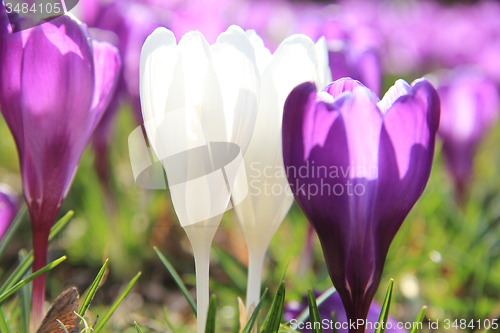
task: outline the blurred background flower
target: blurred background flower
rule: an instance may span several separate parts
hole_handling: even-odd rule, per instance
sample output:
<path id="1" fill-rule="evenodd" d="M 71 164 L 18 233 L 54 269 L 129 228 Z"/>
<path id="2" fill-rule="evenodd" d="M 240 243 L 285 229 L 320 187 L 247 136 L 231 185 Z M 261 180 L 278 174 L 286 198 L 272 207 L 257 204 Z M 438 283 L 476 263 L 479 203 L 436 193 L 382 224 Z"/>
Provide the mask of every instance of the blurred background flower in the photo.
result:
<path id="1" fill-rule="evenodd" d="M 495 82 L 481 74 L 471 70 L 461 69 L 440 74 L 438 91 L 441 99 L 442 113 L 439 134 L 443 142 L 443 152 L 447 167 L 455 185 L 457 201 L 460 205 L 464 206 L 468 187 L 473 173 L 473 162 L 478 145 L 492 127 L 496 124 L 500 110 L 500 98 L 498 89 Z"/>
<path id="2" fill-rule="evenodd" d="M 0 239 L 2 239 L 10 225 L 13 221 L 16 215 L 18 208 L 18 199 L 14 192 L 9 186 L 4 184 L 0 184 Z"/>

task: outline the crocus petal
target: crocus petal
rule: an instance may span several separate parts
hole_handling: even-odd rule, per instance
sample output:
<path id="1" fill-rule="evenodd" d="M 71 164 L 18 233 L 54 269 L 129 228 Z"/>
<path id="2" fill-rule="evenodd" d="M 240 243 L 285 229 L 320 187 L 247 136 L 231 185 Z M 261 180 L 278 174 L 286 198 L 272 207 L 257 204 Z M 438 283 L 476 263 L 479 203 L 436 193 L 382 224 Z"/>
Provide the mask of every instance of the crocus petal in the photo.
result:
<path id="1" fill-rule="evenodd" d="M 325 37 L 320 37 L 315 44 L 315 52 L 318 63 L 318 68 L 317 77 L 315 81 L 317 82 L 320 89 L 323 89 L 332 79 L 331 72 L 329 66 L 328 49 Z"/>
<path id="2" fill-rule="evenodd" d="M 0 240 L 2 239 L 6 232 L 9 227 L 13 221 L 17 212 L 18 206 L 17 197 L 12 191 L 9 187 L 3 184 L 0 184 Z"/>
<path id="3" fill-rule="evenodd" d="M 439 130 L 439 135 L 443 142 L 443 153 L 448 170 L 455 184 L 456 193 L 459 204 L 463 204 L 467 193 L 467 189 L 473 173 L 473 161 L 476 149 L 482 139 L 491 127 L 497 122 L 500 110 L 500 97 L 497 86 L 493 81 L 478 73 L 463 69 L 463 70 L 447 73 L 449 77 L 445 76 L 438 76 L 440 83 L 438 90 L 441 101 L 442 115 Z"/>
<path id="4" fill-rule="evenodd" d="M 62 16 L 46 24 L 31 29 L 24 48 L 21 91 L 23 122 L 26 142 L 23 160 L 27 158 L 25 154 L 30 154 L 31 164 L 23 166 L 23 174 L 29 173 L 31 178 L 36 178 L 38 184 L 23 182 L 26 197 L 28 202 L 40 201 L 44 192 L 44 201 L 56 204 L 60 203 L 74 174 L 79 159 L 86 143 L 82 138 L 88 137 L 91 124 L 89 111 L 92 100 L 94 85 L 94 72 L 93 59 L 87 33 L 77 21 L 68 16 Z M 45 175 L 53 175 L 54 178 L 48 179 Z M 28 170 L 31 165 L 36 170 Z M 68 145 L 73 149 L 65 149 Z M 56 124 L 58 130 L 53 130 Z"/>
<path id="5" fill-rule="evenodd" d="M 273 55 L 273 59 L 270 66 L 275 86 L 278 88 L 278 97 L 280 105 L 283 105 L 289 93 L 294 87 L 303 82 L 314 81 L 317 76 L 315 72 L 315 68 L 317 61 L 316 53 L 310 51 L 315 49 L 314 41 L 304 35 L 292 35 L 284 40 L 279 46 Z M 294 72 L 289 69 L 294 67 Z"/>
<path id="6" fill-rule="evenodd" d="M 17 111 L 21 109 L 21 71 L 23 55 L 23 36 L 28 32 L 14 33 L 10 33 L 10 27 L 8 17 L 4 6 L 0 4 L 0 99 L 0 107 L 2 114 L 14 137 L 20 156 L 23 156 L 23 140 L 24 140 L 22 120 L 22 113 Z"/>
<path id="7" fill-rule="evenodd" d="M 348 92 L 353 92 L 356 88 L 365 86 L 360 82 L 349 78 L 341 78 L 329 85 L 325 88 L 325 91 L 335 99 L 336 99 L 343 93 L 347 91 Z"/>
<path id="8" fill-rule="evenodd" d="M 252 44 L 254 49 L 257 65 L 260 73 L 263 73 L 264 70 L 272 60 L 272 55 L 270 51 L 265 47 L 262 38 L 253 30 L 251 29 L 246 31 L 246 35 Z"/>
<path id="9" fill-rule="evenodd" d="M 368 49 L 361 54 L 358 59 L 356 65 L 359 75 L 359 80 L 362 82 L 371 90 L 376 94 L 379 95 L 381 91 L 382 81 L 382 69 L 381 60 L 379 55 L 376 51 L 372 49 Z"/>
<path id="10" fill-rule="evenodd" d="M 92 104 L 90 113 L 93 118 L 92 131 L 101 118 L 111 99 L 118 80 L 118 73 L 121 67 L 121 61 L 118 49 L 110 44 L 108 43 L 93 41 L 94 70 L 95 84 Z"/>
<path id="11" fill-rule="evenodd" d="M 157 28 L 146 40 L 143 46 L 141 54 L 140 81 L 140 89 L 142 112 L 145 129 L 149 136 L 149 140 L 152 146 L 159 158 L 175 154 L 176 152 L 168 152 L 166 146 L 157 144 L 162 141 L 161 132 L 157 132 L 156 128 L 163 122 L 166 112 L 173 109 L 184 105 L 183 101 L 173 102 L 176 98 L 183 98 L 183 95 L 170 93 L 176 88 L 184 91 L 183 82 L 176 82 L 175 86 L 173 79 L 178 63 L 179 54 L 175 37 L 172 32 L 164 28 Z M 167 104 L 167 97 L 171 103 Z M 180 148 L 177 152 L 181 152 Z M 174 106 L 169 108 L 170 105 Z"/>
<path id="12" fill-rule="evenodd" d="M 243 30 L 236 26 L 230 26 L 228 30 L 219 36 L 216 43 L 211 47 L 211 52 L 214 69 L 217 74 L 217 78 L 220 84 L 227 131 L 228 136 L 225 141 L 236 142 L 240 147 L 244 155 L 253 132 L 257 111 L 258 98 L 260 90 L 260 75 L 257 69 L 257 66 L 254 49 L 252 44 Z"/>

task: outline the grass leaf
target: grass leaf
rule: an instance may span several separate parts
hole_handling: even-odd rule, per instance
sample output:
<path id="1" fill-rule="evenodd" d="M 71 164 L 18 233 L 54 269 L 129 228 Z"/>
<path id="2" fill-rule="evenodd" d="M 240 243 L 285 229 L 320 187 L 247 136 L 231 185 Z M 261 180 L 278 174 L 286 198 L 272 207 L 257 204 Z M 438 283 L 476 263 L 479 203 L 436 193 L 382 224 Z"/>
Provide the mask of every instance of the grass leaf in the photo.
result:
<path id="1" fill-rule="evenodd" d="M 66 259 L 66 255 L 49 264 L 32 274 L 27 278 L 20 281 L 11 288 L 0 295 L 0 304 L 1 304 L 11 295 L 22 287 L 35 279 L 39 276 L 49 271 L 58 265 Z"/>
<path id="2" fill-rule="evenodd" d="M 210 299 L 209 307 L 208 309 L 205 333 L 215 333 L 216 310 L 216 298 L 215 294 L 213 294 Z"/>
<path id="3" fill-rule="evenodd" d="M 31 267 L 33 263 L 33 251 L 30 251 L 26 256 L 19 266 L 15 269 L 4 283 L 0 288 L 0 294 L 2 294 L 9 289 L 15 284 L 22 279 L 25 274 Z M 72 211 L 68 211 L 51 229 L 49 237 L 49 243 L 61 232 L 71 219 L 75 213 Z"/>
<path id="4" fill-rule="evenodd" d="M 138 333 L 143 333 L 143 332 L 135 320 L 134 323 L 136 329 Z"/>
<path id="5" fill-rule="evenodd" d="M 227 275 L 236 287 L 243 293 L 246 289 L 246 280 L 247 278 L 246 269 L 239 261 L 229 254 L 223 249 L 217 246 L 214 246 L 213 249 L 217 258 L 219 263 Z"/>
<path id="6" fill-rule="evenodd" d="M 21 303 L 22 311 L 22 315 L 21 324 L 22 332 L 29 333 L 30 324 L 30 320 L 31 294 L 28 284 L 20 289 Z M 22 262 L 25 258 L 27 254 L 26 250 L 22 249 L 19 252 L 19 261 Z M 29 275 L 28 271 L 22 278 L 27 278 Z"/>
<path id="7" fill-rule="evenodd" d="M 0 242 L 0 258 L 2 257 L 13 236 L 22 222 L 25 218 L 27 214 L 27 208 L 26 204 L 23 204 L 23 205 L 12 222 L 10 226 Z"/>
<path id="8" fill-rule="evenodd" d="M 197 315 L 196 303 L 194 302 L 182 280 L 171 263 L 168 260 L 160 251 L 157 247 L 153 247 L 160 259 L 172 276 L 174 280 L 186 299 L 191 307 L 195 315 Z"/>
<path id="9" fill-rule="evenodd" d="M 310 321 L 312 326 L 311 329 L 312 333 L 323 333 L 323 331 L 321 325 L 321 320 L 316 299 L 312 290 L 313 289 L 309 289 L 308 292 L 308 300 L 310 317 Z"/>
<path id="10" fill-rule="evenodd" d="M 421 323 L 422 323 L 423 320 L 427 309 L 427 306 L 423 306 L 418 316 L 414 322 L 413 324 L 414 326 L 410 333 L 417 333 L 419 330 L 418 324 Z"/>
<path id="11" fill-rule="evenodd" d="M 177 328 L 175 328 L 175 327 L 170 319 L 169 312 L 168 314 L 168 310 L 165 306 L 163 309 L 164 311 L 164 315 L 166 323 L 168 327 L 171 331 L 175 333 L 177 332 Z"/>
<path id="12" fill-rule="evenodd" d="M 0 309 L 0 332 L 3 333 L 10 333 L 10 331 L 6 322 L 6 321 L 5 317 L 1 308 Z"/>
<path id="13" fill-rule="evenodd" d="M 269 333 L 275 333 L 279 330 L 282 317 L 285 296 L 286 282 L 282 280 L 277 290 L 274 298 L 272 304 L 271 308 L 264 322 L 263 326 L 264 328 L 262 332 Z"/>
<path id="14" fill-rule="evenodd" d="M 90 304 L 94 297 L 105 273 L 108 264 L 108 260 L 107 258 L 105 262 L 98 273 L 89 290 L 85 299 L 79 312 L 79 315 L 83 317 L 85 314 L 90 305 Z"/>
<path id="15" fill-rule="evenodd" d="M 336 317 L 336 313 L 334 311 L 331 313 L 332 323 L 332 333 L 338 333 L 338 331 L 336 327 L 337 320 Z"/>
<path id="16" fill-rule="evenodd" d="M 260 300 L 252 314 L 249 321 L 248 321 L 243 330 L 242 333 L 250 333 L 252 329 L 255 324 L 261 307 L 264 299 L 267 294 L 268 290 L 267 288 L 266 288 Z"/>
<path id="17" fill-rule="evenodd" d="M 391 278 L 388 286 L 383 304 L 381 310 L 379 317 L 378 324 L 379 322 L 379 328 L 374 331 L 374 333 L 384 333 L 386 328 L 388 318 L 393 289 L 394 279 Z"/>
<path id="18" fill-rule="evenodd" d="M 318 297 L 316 300 L 318 307 L 332 295 L 337 291 L 334 287 L 331 287 Z M 295 331 L 299 325 L 300 324 L 305 322 L 309 317 L 309 309 L 307 306 L 299 315 L 296 319 L 297 320 L 297 324 L 293 330 Z M 286 324 L 288 325 L 291 323 L 289 322 Z"/>
<path id="19" fill-rule="evenodd" d="M 95 329 L 94 332 L 98 333 L 107 322 L 117 308 L 125 298 L 131 290 L 139 278 L 142 273 L 140 271 L 129 283 L 125 289 L 115 302 L 113 304 L 109 310 Z"/>

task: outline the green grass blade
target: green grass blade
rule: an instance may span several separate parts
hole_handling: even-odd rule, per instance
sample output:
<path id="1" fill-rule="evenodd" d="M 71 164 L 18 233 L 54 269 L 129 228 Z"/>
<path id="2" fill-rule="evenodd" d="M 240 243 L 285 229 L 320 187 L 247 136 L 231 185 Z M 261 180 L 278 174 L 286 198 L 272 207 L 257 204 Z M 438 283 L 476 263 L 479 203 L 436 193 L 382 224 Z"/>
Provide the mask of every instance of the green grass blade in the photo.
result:
<path id="1" fill-rule="evenodd" d="M 332 333 L 338 333 L 338 331 L 336 327 L 337 320 L 336 317 L 336 313 L 334 312 L 331 313 L 332 323 Z"/>
<path id="2" fill-rule="evenodd" d="M 390 305 L 392 296 L 393 289 L 394 279 L 391 278 L 388 286 L 383 304 L 381 310 L 378 322 L 379 322 L 379 328 L 374 331 L 374 333 L 385 333 L 385 331 L 389 314 Z"/>
<path id="3" fill-rule="evenodd" d="M 23 261 L 20 264 L 11 274 L 8 278 L 0 288 L 0 294 L 2 294 L 9 289 L 15 284 L 22 279 L 25 274 L 31 267 L 33 263 L 33 251 L 30 251 Z M 68 211 L 51 229 L 49 237 L 49 243 L 61 232 L 71 219 L 75 213 L 72 211 Z"/>
<path id="4" fill-rule="evenodd" d="M 157 247 L 153 247 L 162 262 L 172 276 L 174 280 L 186 299 L 191 307 L 196 317 L 197 313 L 196 304 L 190 295 L 187 289 L 182 280 L 171 263 L 168 260 L 160 251 Z"/>
<path id="5" fill-rule="evenodd" d="M 337 291 L 334 287 L 331 287 L 318 297 L 316 300 L 318 307 L 324 302 L 332 295 Z M 295 327 L 294 332 L 299 325 L 299 324 L 303 324 L 309 317 L 309 308 L 305 308 L 299 315 L 296 319 L 297 321 L 297 325 Z M 289 322 L 286 324 L 288 325 L 291 323 Z"/>
<path id="6" fill-rule="evenodd" d="M 252 329 L 255 324 L 261 307 L 264 299 L 267 294 L 268 290 L 267 288 L 266 288 L 260 300 L 252 314 L 249 321 L 248 321 L 243 330 L 242 333 L 250 333 Z"/>
<path id="7" fill-rule="evenodd" d="M 79 315 L 83 317 L 84 316 L 92 301 L 105 273 L 108 263 L 108 259 L 106 259 L 106 260 L 102 267 L 98 273 L 89 290 L 85 299 L 79 312 Z"/>
<path id="8" fill-rule="evenodd" d="M 6 322 L 6 321 L 5 317 L 1 308 L 0 309 L 0 332 L 3 333 L 10 333 L 10 331 Z"/>
<path id="9" fill-rule="evenodd" d="M 422 326 L 419 327 L 419 324 L 422 323 L 423 320 L 427 309 L 427 306 L 423 306 L 418 316 L 414 322 L 413 324 L 414 326 L 410 333 L 417 333 Z"/>
<path id="10" fill-rule="evenodd" d="M 281 283 L 285 278 L 286 273 L 290 263 L 293 258 L 294 257 L 290 257 L 290 258 L 285 266 L 285 268 L 282 275 L 280 282 Z"/>
<path id="11" fill-rule="evenodd" d="M 323 333 L 323 331 L 321 325 L 321 320 L 316 299 L 312 290 L 313 289 L 309 289 L 308 292 L 308 299 L 310 318 L 311 326 L 312 324 L 311 331 L 313 333 Z"/>
<path id="12" fill-rule="evenodd" d="M 29 333 L 30 323 L 30 313 L 31 301 L 30 288 L 28 284 L 20 289 L 21 302 L 22 310 L 21 327 L 21 331 L 25 333 Z M 26 250 L 23 249 L 19 251 L 19 262 L 23 262 L 27 254 Z M 27 273 L 22 278 L 26 278 L 30 275 Z"/>
<path id="13" fill-rule="evenodd" d="M 229 278 L 238 289 L 238 290 L 242 292 L 246 290 L 246 283 L 247 277 L 246 268 L 237 260 L 220 247 L 214 245 L 213 249 L 217 258 L 219 263 Z"/>
<path id="14" fill-rule="evenodd" d="M 51 241 L 63 230 L 74 215 L 74 211 L 70 210 L 58 221 L 52 226 L 49 236 L 49 242 Z"/>
<path id="15" fill-rule="evenodd" d="M 169 315 L 168 310 L 165 306 L 164 309 L 164 313 L 165 321 L 168 327 L 171 331 L 175 333 L 177 332 L 177 327 L 176 329 L 172 322 Z"/>
<path id="16" fill-rule="evenodd" d="M 27 214 L 27 208 L 26 204 L 23 204 L 23 205 L 19 211 L 8 229 L 6 233 L 0 242 L 0 258 L 2 257 L 5 251 L 13 236 L 22 222 L 25 218 Z"/>
<path id="17" fill-rule="evenodd" d="M 216 310 L 216 298 L 215 294 L 213 294 L 210 299 L 209 307 L 208 309 L 205 333 L 215 333 Z"/>
<path id="18" fill-rule="evenodd" d="M 27 278 L 20 281 L 11 288 L 0 295 L 0 304 L 1 304 L 11 295 L 22 287 L 30 282 L 39 276 L 49 271 L 58 265 L 66 259 L 66 255 L 49 264 L 32 274 Z"/>
<path id="19" fill-rule="evenodd" d="M 134 321 L 134 324 L 136 329 L 138 333 L 143 333 L 142 329 L 140 328 L 136 321 Z"/>
<path id="20" fill-rule="evenodd" d="M 125 298 L 131 290 L 139 278 L 142 273 L 140 271 L 129 283 L 125 289 L 115 302 L 113 304 L 109 310 L 98 325 L 97 326 L 94 331 L 95 333 L 99 332 L 109 319 L 117 308 Z"/>
<path id="21" fill-rule="evenodd" d="M 264 328 L 261 332 L 270 333 L 274 333 L 278 332 L 280 325 L 282 317 L 285 296 L 286 282 L 282 281 L 279 286 L 274 297 L 271 308 L 264 322 L 263 326 Z"/>

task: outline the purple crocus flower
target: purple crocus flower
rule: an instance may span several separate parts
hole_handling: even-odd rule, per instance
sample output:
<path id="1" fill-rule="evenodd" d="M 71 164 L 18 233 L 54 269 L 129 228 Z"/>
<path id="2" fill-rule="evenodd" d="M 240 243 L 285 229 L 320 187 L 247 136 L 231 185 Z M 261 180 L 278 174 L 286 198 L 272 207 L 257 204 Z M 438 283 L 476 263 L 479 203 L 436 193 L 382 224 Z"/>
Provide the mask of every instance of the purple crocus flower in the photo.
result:
<path id="1" fill-rule="evenodd" d="M 350 77 L 360 81 L 376 94 L 380 94 L 382 79 L 382 69 L 380 57 L 378 51 L 372 47 L 363 47 L 354 45 L 348 40 L 331 40 L 327 42 L 329 49 L 329 63 L 333 81 L 346 77 Z"/>
<path id="2" fill-rule="evenodd" d="M 325 319 L 330 321 L 332 312 L 334 312 L 336 317 L 336 323 L 337 332 L 342 333 L 348 333 L 348 320 L 341 299 L 338 293 L 334 293 L 318 307 L 319 313 L 323 324 Z M 285 306 L 283 315 L 285 321 L 292 321 L 298 317 L 308 306 L 308 301 L 306 296 L 301 303 L 295 302 L 290 302 Z M 381 306 L 373 302 L 369 309 L 366 321 L 368 327 L 365 331 L 372 333 L 375 331 L 376 324 L 378 321 L 381 309 Z M 387 321 L 384 325 L 387 333 L 408 333 L 399 322 L 389 316 Z M 304 329 L 300 331 L 309 332 L 311 330 Z M 331 322 L 329 322 L 327 326 L 332 327 Z M 320 294 L 315 292 L 317 298 Z M 308 325 L 304 324 L 305 329 Z M 326 332 L 330 331 L 326 328 Z"/>
<path id="3" fill-rule="evenodd" d="M 408 213 L 422 193 L 428 180 L 434 155 L 435 137 L 439 125 L 440 111 L 439 96 L 433 86 L 425 79 L 416 80 L 410 87 L 404 80 L 399 80 L 391 87 L 382 100 L 358 81 L 347 78 L 338 80 L 317 94 L 314 83 L 305 83 L 298 86 L 291 92 L 285 104 L 282 134 L 284 163 L 291 188 L 298 203 L 315 229 L 321 242 L 330 276 L 343 302 L 348 318 L 352 321 L 366 318 L 374 295 L 379 285 L 387 252 L 394 237 Z M 364 328 L 359 327 L 351 332 L 363 332 Z"/>
<path id="4" fill-rule="evenodd" d="M 106 107 L 116 83 L 116 74 L 120 66 L 118 51 L 110 44 L 91 41 L 85 26 L 71 16 L 65 15 L 31 29 L 18 32 L 9 24 L 4 6 L 0 6 L 0 99 L 1 111 L 17 145 L 24 193 L 32 223 L 34 256 L 33 271 L 45 266 L 49 232 L 71 184 L 80 158 L 92 132 Z M 32 299 L 34 324 L 38 325 L 43 315 L 44 285 L 45 276 L 41 276 L 34 281 Z"/>
<path id="5" fill-rule="evenodd" d="M 18 201 L 17 197 L 8 186 L 4 184 L 0 184 L 0 240 L 3 238 L 7 230 L 13 221 L 15 217 L 18 210 Z"/>
<path id="6" fill-rule="evenodd" d="M 455 184 L 458 204 L 464 204 L 468 185 L 473 171 L 473 161 L 476 148 L 486 133 L 497 121 L 500 110 L 500 98 L 497 86 L 493 81 L 479 74 L 468 72 L 454 72 L 450 77 L 443 80 L 438 88 L 441 101 L 442 114 L 439 135 L 443 143 L 442 149 L 448 170 Z"/>

